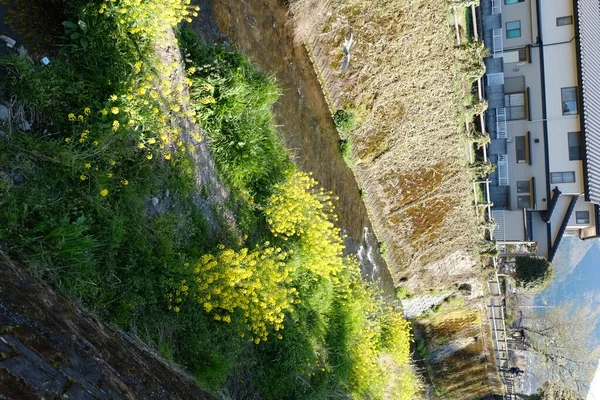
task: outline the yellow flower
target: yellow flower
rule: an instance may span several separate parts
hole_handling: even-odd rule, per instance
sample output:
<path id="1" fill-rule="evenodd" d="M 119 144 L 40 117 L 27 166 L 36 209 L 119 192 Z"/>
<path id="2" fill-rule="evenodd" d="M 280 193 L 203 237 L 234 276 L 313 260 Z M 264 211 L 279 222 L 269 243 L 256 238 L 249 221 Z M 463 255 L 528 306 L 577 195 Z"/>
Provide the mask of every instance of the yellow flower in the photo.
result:
<path id="1" fill-rule="evenodd" d="M 104 109 L 103 109 L 99 112 L 104 116 L 108 115 L 108 110 Z"/>
<path id="2" fill-rule="evenodd" d="M 90 114 L 91 113 L 91 109 L 89 107 L 85 107 L 87 108 L 84 108 L 84 115 L 86 115 L 86 116 Z"/>
<path id="3" fill-rule="evenodd" d="M 124 179 L 121 181 L 122 185 L 127 186 L 129 182 L 127 181 L 129 180 Z"/>
<path id="4" fill-rule="evenodd" d="M 99 14 L 103 14 L 104 12 L 104 8 L 100 8 L 98 11 Z"/>
<path id="5" fill-rule="evenodd" d="M 156 143 L 156 139 L 154 138 L 149 138 L 148 141 L 149 144 L 154 144 Z"/>
<path id="6" fill-rule="evenodd" d="M 116 120 L 114 120 L 112 126 L 112 130 L 116 132 L 118 129 L 120 125 L 118 121 Z"/>
<path id="7" fill-rule="evenodd" d="M 85 166 L 86 169 L 90 169 L 91 168 L 91 164 L 90 163 L 86 163 Z"/>
<path id="8" fill-rule="evenodd" d="M 109 164 L 112 166 L 116 165 L 116 161 L 112 160 L 110 160 Z"/>
<path id="9" fill-rule="evenodd" d="M 177 313 L 180 312 L 180 307 L 176 306 L 174 308 L 173 306 L 173 311 Z"/>
<path id="10" fill-rule="evenodd" d="M 119 108 L 117 107 L 112 107 L 111 110 L 112 113 L 116 115 L 117 114 L 119 113 Z"/>
<path id="11" fill-rule="evenodd" d="M 98 146 L 99 144 L 99 142 L 98 141 L 94 141 L 93 144 L 94 146 Z"/>
<path id="12" fill-rule="evenodd" d="M 87 178 L 87 176 L 83 175 L 81 175 L 80 178 L 81 181 L 85 181 Z"/>
<path id="13" fill-rule="evenodd" d="M 110 178 L 112 178 L 113 174 L 109 172 L 108 174 L 107 172 L 107 177 Z"/>
<path id="14" fill-rule="evenodd" d="M 117 101 L 118 98 L 116 94 L 114 94 L 110 96 L 109 99 L 111 101 Z"/>
<path id="15" fill-rule="evenodd" d="M 69 113 L 71 114 L 68 114 L 68 120 L 72 122 L 75 121 L 76 121 L 76 117 L 73 113 Z"/>
<path id="16" fill-rule="evenodd" d="M 103 189 L 100 191 L 100 195 L 103 197 L 106 197 L 108 195 L 109 191 L 107 189 Z"/>
<path id="17" fill-rule="evenodd" d="M 146 157 L 149 161 L 150 160 L 153 158 L 152 154 L 148 153 Z"/>
<path id="18" fill-rule="evenodd" d="M 140 150 L 141 149 L 145 148 L 145 144 L 143 142 L 139 142 L 137 146 Z"/>
<path id="19" fill-rule="evenodd" d="M 171 159 L 171 155 L 172 154 L 168 153 L 164 155 L 164 157 L 166 160 L 170 160 Z"/>
<path id="20" fill-rule="evenodd" d="M 141 69 L 143 63 L 141 61 L 137 61 L 134 66 L 134 68 L 137 74 L 138 73 L 142 70 Z"/>
<path id="21" fill-rule="evenodd" d="M 78 114 L 77 119 L 79 122 L 83 122 L 84 120 L 84 119 L 83 115 L 79 115 Z"/>
<path id="22" fill-rule="evenodd" d="M 65 142 L 67 143 L 71 142 L 71 138 L 65 138 Z"/>
<path id="23" fill-rule="evenodd" d="M 137 91 L 139 95 L 144 95 L 146 93 L 146 89 L 142 87 L 137 90 Z"/>

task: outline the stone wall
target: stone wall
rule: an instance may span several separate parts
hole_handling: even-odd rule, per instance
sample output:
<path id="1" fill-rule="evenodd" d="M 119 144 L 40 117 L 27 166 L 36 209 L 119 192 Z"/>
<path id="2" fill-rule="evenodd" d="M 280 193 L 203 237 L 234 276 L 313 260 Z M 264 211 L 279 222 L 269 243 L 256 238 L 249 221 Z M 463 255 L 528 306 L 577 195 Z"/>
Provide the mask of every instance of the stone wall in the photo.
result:
<path id="1" fill-rule="evenodd" d="M 0 252 L 0 399 L 76 399 L 81 400 L 108 399 L 212 399 L 189 377 L 151 352 L 140 343 L 114 327 L 106 325 L 89 313 L 62 296 L 58 295 L 45 285 L 29 276 Z"/>

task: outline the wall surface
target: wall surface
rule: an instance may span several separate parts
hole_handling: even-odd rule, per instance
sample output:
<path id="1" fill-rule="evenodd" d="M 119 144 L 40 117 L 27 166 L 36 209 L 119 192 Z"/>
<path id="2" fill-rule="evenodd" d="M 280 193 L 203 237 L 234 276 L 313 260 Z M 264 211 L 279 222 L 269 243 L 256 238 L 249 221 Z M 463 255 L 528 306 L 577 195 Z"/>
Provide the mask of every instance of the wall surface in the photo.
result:
<path id="1" fill-rule="evenodd" d="M 62 398 L 83 400 L 104 399 L 210 399 L 214 398 L 198 387 L 193 380 L 149 351 L 139 343 L 118 330 L 103 323 L 65 298 L 56 294 L 46 286 L 25 274 L 0 252 L 0 398 L 15 399 L 47 399 Z"/>

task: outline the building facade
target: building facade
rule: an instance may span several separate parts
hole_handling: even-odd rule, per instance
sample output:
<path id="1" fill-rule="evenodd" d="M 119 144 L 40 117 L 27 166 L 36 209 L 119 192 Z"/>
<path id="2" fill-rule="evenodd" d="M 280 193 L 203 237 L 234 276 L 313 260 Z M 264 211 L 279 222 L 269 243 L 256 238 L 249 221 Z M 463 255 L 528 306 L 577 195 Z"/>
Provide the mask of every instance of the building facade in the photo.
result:
<path id="1" fill-rule="evenodd" d="M 486 83 L 485 90 L 488 106 L 485 118 L 486 129 L 491 139 L 488 149 L 489 158 L 497 167 L 490 177 L 490 199 L 493 204 L 492 216 L 497 225 L 493 234 L 503 254 L 532 253 L 552 261 L 562 237 L 566 235 L 576 235 L 583 239 L 597 238 L 600 233 L 600 45 L 600 2 L 596 0 L 481 0 L 480 11 L 483 40 L 491 55 L 486 59 Z"/>

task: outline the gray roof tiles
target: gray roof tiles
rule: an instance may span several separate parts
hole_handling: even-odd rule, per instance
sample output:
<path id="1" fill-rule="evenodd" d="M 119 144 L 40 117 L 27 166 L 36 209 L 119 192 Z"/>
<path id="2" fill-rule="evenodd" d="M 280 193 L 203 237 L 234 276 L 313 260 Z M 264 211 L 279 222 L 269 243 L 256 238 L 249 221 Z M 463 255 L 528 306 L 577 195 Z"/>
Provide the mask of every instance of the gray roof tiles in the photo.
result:
<path id="1" fill-rule="evenodd" d="M 582 115 L 584 128 L 587 182 L 587 188 L 589 199 L 592 203 L 600 204 L 600 0 L 578 0 L 577 5 L 580 61 L 583 105 Z"/>

